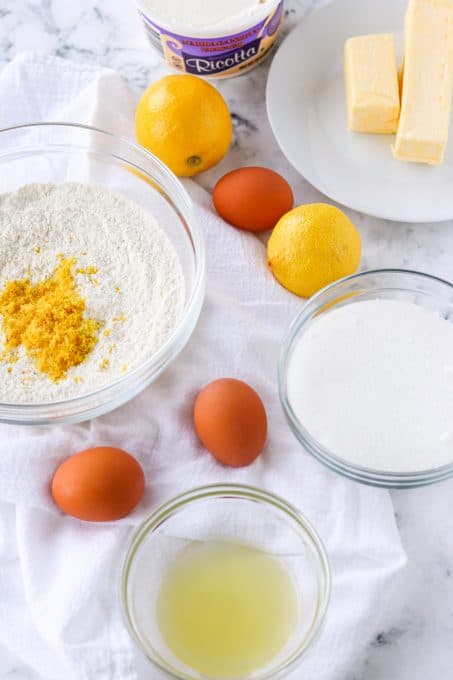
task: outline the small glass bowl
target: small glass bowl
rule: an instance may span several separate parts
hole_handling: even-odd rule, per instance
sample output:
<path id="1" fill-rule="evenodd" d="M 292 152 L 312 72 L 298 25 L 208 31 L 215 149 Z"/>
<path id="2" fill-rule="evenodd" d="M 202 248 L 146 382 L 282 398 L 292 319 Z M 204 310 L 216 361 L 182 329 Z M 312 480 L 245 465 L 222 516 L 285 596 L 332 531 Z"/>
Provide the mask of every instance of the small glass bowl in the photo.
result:
<path id="1" fill-rule="evenodd" d="M 330 570 L 325 550 L 319 538 L 307 520 L 293 507 L 277 496 L 249 486 L 228 484 L 218 484 L 197 488 L 182 494 L 155 510 L 134 533 L 124 561 L 120 585 L 120 594 L 125 622 L 132 639 L 152 667 L 177 680 L 209 680 L 205 676 L 186 667 L 172 655 L 161 636 L 156 619 L 156 603 L 160 586 L 169 566 L 177 553 L 194 541 L 234 542 L 272 553 L 287 567 L 293 579 L 299 602 L 299 618 L 291 639 L 279 657 L 265 668 L 239 680 L 262 680 L 281 678 L 295 666 L 312 643 L 324 619 L 330 595 Z"/>
<path id="2" fill-rule="evenodd" d="M 292 324 L 282 346 L 278 370 L 278 375 L 280 399 L 287 419 L 291 429 L 305 450 L 332 470 L 353 480 L 370 485 L 385 488 L 412 488 L 426 485 L 446 479 L 453 475 L 453 462 L 437 468 L 413 472 L 398 472 L 374 470 L 350 463 L 323 447 L 307 430 L 296 415 L 288 399 L 287 386 L 288 368 L 294 347 L 309 327 L 315 318 L 335 308 L 356 303 L 363 300 L 380 299 L 400 300 L 414 303 L 438 313 L 446 319 L 453 320 L 453 285 L 442 279 L 423 273 L 406 270 L 383 269 L 363 272 L 343 279 L 323 289 L 307 301 L 300 314 Z"/>
<path id="3" fill-rule="evenodd" d="M 179 258 L 185 281 L 186 295 L 185 306 L 180 321 L 166 342 L 157 352 L 145 356 L 139 365 L 111 383 L 95 391 L 68 399 L 46 403 L 21 404 L 0 403 L 0 422 L 34 425 L 83 421 L 105 413 L 128 401 L 155 379 L 176 357 L 190 338 L 198 319 L 204 297 L 205 255 L 204 242 L 191 200 L 181 183 L 165 165 L 141 147 L 107 132 L 83 125 L 59 123 L 37 123 L 0 130 L 0 193 L 11 192 L 28 183 L 93 182 L 115 190 L 136 203 L 155 217 L 172 244 Z"/>

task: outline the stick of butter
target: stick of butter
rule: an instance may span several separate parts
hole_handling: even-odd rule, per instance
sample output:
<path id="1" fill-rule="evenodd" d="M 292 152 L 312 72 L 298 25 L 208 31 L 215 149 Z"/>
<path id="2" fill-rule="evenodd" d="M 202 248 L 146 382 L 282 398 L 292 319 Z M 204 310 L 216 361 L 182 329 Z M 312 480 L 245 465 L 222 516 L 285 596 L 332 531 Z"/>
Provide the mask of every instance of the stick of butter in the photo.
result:
<path id="1" fill-rule="evenodd" d="M 350 130 L 358 132 L 375 133 L 394 133 L 397 128 L 400 109 L 400 102 L 398 76 L 395 47 L 393 35 L 389 34 L 378 34 L 353 37 L 346 41 L 344 53 L 344 69 L 348 116 L 348 126 Z"/>
<path id="2" fill-rule="evenodd" d="M 405 19 L 405 49 L 402 91 L 402 101 L 401 114 L 393 152 L 395 157 L 402 160 L 435 164 L 442 162 L 448 138 L 453 84 L 453 0 L 410 0 Z"/>

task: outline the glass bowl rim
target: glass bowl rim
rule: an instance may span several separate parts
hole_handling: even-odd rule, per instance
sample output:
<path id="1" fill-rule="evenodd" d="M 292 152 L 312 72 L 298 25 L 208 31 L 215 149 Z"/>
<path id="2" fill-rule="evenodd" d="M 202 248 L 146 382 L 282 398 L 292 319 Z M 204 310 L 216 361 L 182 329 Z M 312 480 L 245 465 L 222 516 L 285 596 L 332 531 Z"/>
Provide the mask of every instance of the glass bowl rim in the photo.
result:
<path id="1" fill-rule="evenodd" d="M 119 586 L 120 598 L 123 621 L 134 644 L 150 662 L 174 680 L 181 680 L 185 676 L 177 675 L 150 656 L 136 633 L 130 618 L 127 593 L 129 573 L 133 560 L 143 541 L 167 519 L 188 505 L 208 499 L 231 499 L 257 502 L 273 507 L 286 516 L 285 519 L 296 523 L 318 558 L 317 573 L 322 575 L 323 592 L 319 593 L 319 600 L 316 616 L 307 634 L 302 647 L 294 657 L 282 663 L 277 671 L 254 677 L 254 680 L 270 680 L 282 678 L 293 669 L 318 637 L 323 626 L 331 595 L 331 569 L 328 554 L 321 538 L 311 523 L 298 508 L 281 497 L 269 491 L 248 484 L 232 483 L 215 483 L 195 487 L 181 493 L 160 505 L 147 516 L 135 530 L 129 540 L 128 547 L 122 562 Z"/>
<path id="2" fill-rule="evenodd" d="M 92 417 L 89 412 L 92 407 L 83 408 L 83 404 L 91 399 L 107 395 L 106 399 L 102 402 L 102 414 L 109 410 L 109 404 L 114 402 L 116 393 L 120 390 L 123 397 L 129 384 L 154 365 L 156 369 L 156 376 L 175 359 L 189 339 L 194 329 L 199 316 L 204 296 L 205 286 L 206 249 L 202 230 L 194 208 L 194 204 L 186 189 L 180 180 L 160 159 L 140 145 L 122 136 L 97 127 L 81 123 L 54 121 L 42 121 L 11 126 L 0 128 L 0 142 L 3 134 L 22 130 L 44 128 L 77 129 L 88 133 L 93 132 L 101 136 L 118 142 L 138 154 L 158 169 L 175 190 L 179 191 L 180 197 L 184 202 L 185 218 L 190 227 L 190 238 L 193 244 L 194 280 L 182 315 L 172 333 L 161 347 L 130 371 L 101 387 L 74 397 L 46 402 L 24 403 L 4 402 L 0 401 L 0 422 L 25 425 L 42 425 L 54 423 L 82 422 Z M 105 156 L 120 160 L 135 168 L 153 183 L 156 181 L 145 168 L 119 155 L 103 152 Z M 73 414 L 53 417 L 53 413 L 63 407 L 79 408 Z M 3 151 L 0 146 L 0 163 L 9 156 L 10 150 Z M 65 148 L 69 154 L 73 148 L 67 142 L 56 145 Z M 36 420 L 20 420 L 21 416 L 32 416 L 36 414 Z M 47 143 L 38 151 L 43 152 L 52 147 L 51 143 Z M 129 400 L 121 397 L 121 404 Z M 138 388 L 146 387 L 148 380 Z M 187 335 L 181 346 L 181 339 Z M 119 404 L 114 404 L 111 408 L 116 408 Z"/>
<path id="3" fill-rule="evenodd" d="M 453 291 L 453 283 L 440 277 L 416 270 L 393 268 L 381 268 L 363 271 L 343 278 L 324 287 L 306 301 L 301 311 L 291 323 L 282 343 L 278 364 L 278 385 L 280 401 L 287 421 L 295 437 L 307 452 L 330 469 L 354 481 L 377 487 L 399 489 L 414 488 L 431 484 L 445 480 L 453 476 L 453 461 L 442 466 L 423 470 L 407 472 L 397 472 L 378 470 L 350 463 L 334 454 L 317 441 L 302 424 L 296 415 L 289 401 L 287 393 L 287 371 L 289 357 L 294 343 L 304 325 L 326 305 L 323 299 L 326 293 L 335 291 L 346 283 L 363 279 L 368 276 L 380 276 L 388 275 L 412 277 L 440 284 Z M 406 286 L 407 291 L 412 290 Z M 417 292 L 414 287 L 413 292 Z"/>

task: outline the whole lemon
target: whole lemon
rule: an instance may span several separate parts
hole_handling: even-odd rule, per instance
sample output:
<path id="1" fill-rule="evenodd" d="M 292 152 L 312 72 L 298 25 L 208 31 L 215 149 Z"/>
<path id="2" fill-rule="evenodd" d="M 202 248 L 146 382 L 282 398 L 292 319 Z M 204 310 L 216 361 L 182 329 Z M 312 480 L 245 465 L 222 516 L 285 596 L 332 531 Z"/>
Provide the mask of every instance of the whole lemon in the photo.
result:
<path id="1" fill-rule="evenodd" d="M 284 215 L 276 225 L 268 242 L 268 264 L 277 280 L 286 288 L 299 296 L 308 297 L 326 285 L 355 272 L 359 265 L 361 254 L 361 240 L 359 232 L 351 221 L 340 209 L 327 204 L 318 203 L 298 206 Z"/>
<path id="2" fill-rule="evenodd" d="M 219 162 L 228 151 L 232 140 L 232 125 L 231 118 L 226 102 L 218 91 L 209 83 L 193 75 L 170 75 L 162 78 L 149 86 L 142 96 L 137 107 L 135 120 L 137 141 L 161 160 L 178 176 L 191 176 L 210 168 Z"/>

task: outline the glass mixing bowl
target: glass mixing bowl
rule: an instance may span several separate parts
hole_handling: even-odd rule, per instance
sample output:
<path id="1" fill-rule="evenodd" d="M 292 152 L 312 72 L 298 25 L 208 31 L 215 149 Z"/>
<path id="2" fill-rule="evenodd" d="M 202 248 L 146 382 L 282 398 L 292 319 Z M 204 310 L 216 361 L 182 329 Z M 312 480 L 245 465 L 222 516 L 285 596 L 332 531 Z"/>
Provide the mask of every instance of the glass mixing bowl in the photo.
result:
<path id="1" fill-rule="evenodd" d="M 179 258 L 185 281 L 186 295 L 184 311 L 176 327 L 164 345 L 156 352 L 144 357 L 139 365 L 111 383 L 95 391 L 69 399 L 48 403 L 18 404 L 0 403 L 0 422 L 33 425 L 76 422 L 89 419 L 109 411 L 128 401 L 155 379 L 176 357 L 190 338 L 199 316 L 204 296 L 205 258 L 204 242 L 191 200 L 181 183 L 164 164 L 141 147 L 107 132 L 83 125 L 58 123 L 39 123 L 0 130 L 0 193 L 14 191 L 26 183 L 93 182 L 116 190 L 142 207 L 156 218 L 172 244 Z"/>
<path id="2" fill-rule="evenodd" d="M 299 614 L 293 633 L 281 654 L 266 667 L 246 676 L 241 676 L 240 680 L 269 680 L 283 677 L 298 664 L 304 652 L 311 646 L 321 626 L 327 609 L 330 592 L 330 570 L 325 550 L 315 531 L 299 511 L 277 496 L 249 486 L 229 484 L 218 484 L 197 488 L 182 494 L 155 510 L 134 533 L 124 561 L 120 584 L 120 594 L 125 622 L 132 639 L 147 661 L 149 667 L 149 677 L 155 678 L 158 668 L 165 676 L 180 680 L 210 680 L 203 675 L 185 666 L 171 653 L 161 635 L 157 621 L 157 603 L 160 587 L 173 559 L 196 541 L 239 543 L 274 555 L 290 573 L 299 602 Z"/>
<path id="3" fill-rule="evenodd" d="M 308 300 L 300 314 L 292 324 L 282 346 L 278 371 L 280 399 L 287 419 L 291 429 L 305 450 L 331 469 L 353 480 L 375 486 L 389 488 L 410 488 L 426 485 L 443 480 L 453 475 L 453 453 L 451 463 L 441 467 L 413 472 L 397 472 L 376 470 L 358 466 L 336 456 L 334 451 L 329 451 L 316 440 L 304 426 L 296 415 L 288 399 L 287 386 L 288 369 L 294 347 L 316 317 L 342 306 L 355 304 L 359 301 L 378 299 L 398 300 L 411 302 L 436 312 L 446 319 L 453 320 L 453 285 L 446 281 L 423 273 L 404 270 L 384 269 L 360 273 L 341 280 L 325 288 Z"/>

